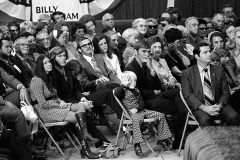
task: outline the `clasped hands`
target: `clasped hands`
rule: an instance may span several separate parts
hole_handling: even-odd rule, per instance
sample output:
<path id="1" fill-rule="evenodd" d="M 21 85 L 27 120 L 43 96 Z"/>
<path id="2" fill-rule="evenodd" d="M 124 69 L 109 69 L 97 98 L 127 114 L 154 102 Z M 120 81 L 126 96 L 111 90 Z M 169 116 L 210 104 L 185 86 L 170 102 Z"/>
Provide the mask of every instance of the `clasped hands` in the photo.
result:
<path id="1" fill-rule="evenodd" d="M 219 111 L 223 108 L 223 105 L 221 104 L 216 104 L 209 106 L 205 105 L 201 105 L 199 108 L 205 112 L 212 116 L 218 116 L 219 115 Z"/>

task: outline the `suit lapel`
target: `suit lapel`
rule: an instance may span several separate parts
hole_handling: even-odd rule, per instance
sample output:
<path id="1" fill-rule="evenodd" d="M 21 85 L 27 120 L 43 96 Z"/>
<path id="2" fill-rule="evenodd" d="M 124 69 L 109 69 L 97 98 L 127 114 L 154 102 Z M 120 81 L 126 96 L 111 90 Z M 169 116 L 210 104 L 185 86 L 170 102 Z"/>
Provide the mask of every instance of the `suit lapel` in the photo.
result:
<path id="1" fill-rule="evenodd" d="M 193 69 L 194 73 L 195 74 L 192 74 L 196 76 L 194 80 L 195 81 L 194 85 L 195 83 L 196 89 L 199 93 L 198 93 L 201 97 L 202 100 L 204 100 L 204 96 L 202 83 L 198 67 L 196 64 Z"/>
<path id="2" fill-rule="evenodd" d="M 95 54 L 93 55 L 96 61 L 99 68 L 102 72 L 102 73 L 104 76 L 108 76 L 107 73 L 108 75 L 108 71 L 107 66 L 106 66 L 104 61 L 101 55 L 99 54 Z"/>
<path id="3" fill-rule="evenodd" d="M 89 62 L 81 55 L 80 58 L 81 56 L 81 60 L 84 65 L 84 68 L 89 71 L 94 75 L 97 77 L 98 77 L 95 71 Z"/>
<path id="4" fill-rule="evenodd" d="M 213 97 L 215 97 L 215 85 L 216 87 L 215 83 L 216 85 L 215 71 L 213 67 L 212 66 L 211 64 L 210 66 L 210 75 L 211 79 L 212 89 Z"/>

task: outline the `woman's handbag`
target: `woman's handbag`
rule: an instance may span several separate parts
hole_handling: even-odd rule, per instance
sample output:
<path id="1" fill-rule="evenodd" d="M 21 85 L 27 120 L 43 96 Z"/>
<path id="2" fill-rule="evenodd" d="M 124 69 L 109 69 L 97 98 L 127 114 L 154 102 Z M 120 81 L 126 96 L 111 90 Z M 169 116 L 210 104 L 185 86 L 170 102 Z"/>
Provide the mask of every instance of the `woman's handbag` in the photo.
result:
<path id="1" fill-rule="evenodd" d="M 28 105 L 25 101 L 21 101 L 20 103 L 21 107 L 21 111 L 22 111 L 26 119 L 26 120 L 30 122 L 32 128 L 31 131 L 32 129 L 32 134 L 36 133 L 38 130 L 38 117 L 34 111 L 33 107 L 32 105 Z"/>
<path id="2" fill-rule="evenodd" d="M 34 123 L 37 119 L 38 118 L 35 112 L 34 111 L 33 107 L 32 105 L 28 105 L 25 101 L 21 101 L 20 103 L 21 107 L 21 111 L 22 111 L 26 119 L 27 120 L 31 122 L 32 123 Z"/>

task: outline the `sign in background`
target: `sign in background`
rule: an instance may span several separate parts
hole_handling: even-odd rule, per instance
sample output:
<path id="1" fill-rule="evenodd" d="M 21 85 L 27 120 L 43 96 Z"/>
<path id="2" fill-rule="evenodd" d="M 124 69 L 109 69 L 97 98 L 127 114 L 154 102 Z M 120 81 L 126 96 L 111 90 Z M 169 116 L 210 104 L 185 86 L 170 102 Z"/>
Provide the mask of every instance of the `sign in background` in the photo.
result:
<path id="1" fill-rule="evenodd" d="M 78 21 L 81 16 L 85 14 L 90 14 L 94 16 L 95 15 L 103 11 L 109 7 L 112 3 L 115 0 L 43 0 L 33 0 L 32 3 L 32 19 L 35 23 L 38 19 L 39 14 L 49 14 L 49 15 L 56 11 L 60 11 L 64 13 L 65 13 L 66 22 L 67 21 Z"/>

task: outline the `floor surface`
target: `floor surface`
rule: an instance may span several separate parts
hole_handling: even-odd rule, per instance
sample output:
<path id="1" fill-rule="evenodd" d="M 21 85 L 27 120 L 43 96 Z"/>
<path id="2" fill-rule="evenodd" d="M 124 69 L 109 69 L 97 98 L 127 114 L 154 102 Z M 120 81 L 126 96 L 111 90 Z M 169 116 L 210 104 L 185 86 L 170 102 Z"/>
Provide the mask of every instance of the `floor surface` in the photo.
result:
<path id="1" fill-rule="evenodd" d="M 141 147 L 144 153 L 144 157 L 140 157 L 136 156 L 134 150 L 133 145 L 127 145 L 127 147 L 126 151 L 122 151 L 120 155 L 116 158 L 114 159 L 118 160 L 126 160 L 124 159 L 131 160 L 136 159 L 155 160 L 153 159 L 160 160 L 182 160 L 183 158 L 182 153 L 183 155 L 183 150 L 181 151 L 181 155 L 179 158 L 177 155 L 177 150 L 163 151 L 164 150 L 160 147 L 156 145 L 156 142 L 154 138 L 149 138 L 148 141 L 158 156 L 156 158 L 154 155 L 150 150 L 146 144 L 144 143 L 141 144 Z M 52 147 L 48 147 L 48 151 L 44 154 L 48 156 L 48 160 L 56 160 L 63 159 L 63 158 L 56 148 L 57 147 L 50 146 Z M 63 150 L 68 160 L 77 160 L 82 159 L 77 150 L 73 147 L 74 148 L 70 148 Z M 99 128 L 104 134 L 107 138 L 110 141 L 114 144 L 115 143 L 116 135 L 111 135 L 111 134 L 105 126 L 100 126 Z M 123 143 L 121 143 L 123 139 L 123 135 L 122 133 L 117 145 L 121 145 Z M 92 146 L 91 145 L 91 150 L 96 153 L 99 150 Z M 148 135 L 144 137 L 149 137 Z"/>

